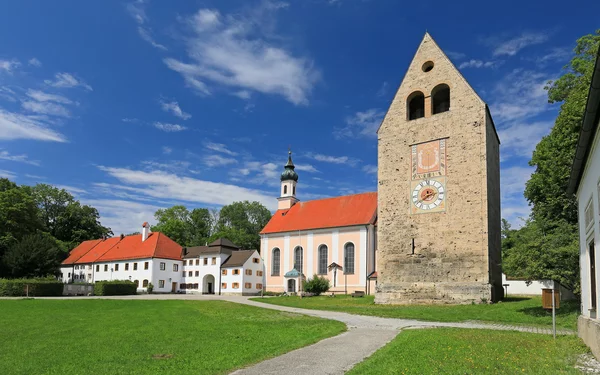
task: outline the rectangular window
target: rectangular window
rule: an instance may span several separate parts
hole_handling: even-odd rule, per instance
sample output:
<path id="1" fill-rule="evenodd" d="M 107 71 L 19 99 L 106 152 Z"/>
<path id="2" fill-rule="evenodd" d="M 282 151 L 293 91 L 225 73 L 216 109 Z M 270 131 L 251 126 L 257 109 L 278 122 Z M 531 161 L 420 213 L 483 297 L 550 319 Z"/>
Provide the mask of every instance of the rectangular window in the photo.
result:
<path id="1" fill-rule="evenodd" d="M 251 276 L 252 274 L 252 270 L 250 269 L 246 269 L 245 272 L 246 275 Z"/>
<path id="2" fill-rule="evenodd" d="M 232 288 L 235 289 L 239 289 L 239 283 L 232 283 Z"/>
<path id="3" fill-rule="evenodd" d="M 233 271 L 233 275 L 239 275 L 240 271 L 239 269 L 234 269 Z"/>
<path id="4" fill-rule="evenodd" d="M 256 276 L 263 276 L 263 271 L 260 271 L 260 270 L 256 272 Z"/>
<path id="5" fill-rule="evenodd" d="M 199 277 L 199 271 L 195 271 L 195 276 L 198 277 Z"/>
<path id="6" fill-rule="evenodd" d="M 251 289 L 252 285 L 251 283 L 245 283 L 245 288 L 247 289 Z"/>
<path id="7" fill-rule="evenodd" d="M 216 265 L 216 257 L 212 257 L 212 262 L 211 263 L 212 265 Z"/>
<path id="8" fill-rule="evenodd" d="M 256 289 L 262 289 L 263 287 L 264 286 L 260 283 L 257 283 L 256 285 Z"/>
<path id="9" fill-rule="evenodd" d="M 104 272 L 108 272 L 108 266 L 106 263 L 104 266 Z"/>
<path id="10" fill-rule="evenodd" d="M 164 288 L 165 284 L 165 281 L 163 280 L 159 280 L 159 288 Z"/>
<path id="11" fill-rule="evenodd" d="M 585 224 L 586 232 L 592 229 L 593 229 L 594 219 L 594 212 L 593 207 L 592 200 L 591 198 L 585 210 Z"/>
<path id="12" fill-rule="evenodd" d="M 149 266 L 149 262 L 144 262 L 144 270 L 148 270 Z"/>
<path id="13" fill-rule="evenodd" d="M 129 263 L 125 263 L 125 271 L 128 271 L 129 269 Z"/>
<path id="14" fill-rule="evenodd" d="M 100 270 L 100 266 L 98 265 L 96 265 L 96 272 L 99 272 Z"/>
<path id="15" fill-rule="evenodd" d="M 80 269 L 79 268 L 79 266 L 77 265 L 73 268 L 76 270 Z"/>
<path id="16" fill-rule="evenodd" d="M 222 269 L 221 273 L 222 271 L 222 275 L 227 275 L 227 269 Z"/>
<path id="17" fill-rule="evenodd" d="M 203 261 L 203 265 L 208 265 L 208 258 L 204 258 Z"/>
<path id="18" fill-rule="evenodd" d="M 133 269 L 134 271 L 138 269 L 138 264 L 137 263 L 133 263 Z"/>
<path id="19" fill-rule="evenodd" d="M 115 264 L 114 270 L 117 271 L 119 270 L 119 264 L 117 264 L 119 263 Z"/>
<path id="20" fill-rule="evenodd" d="M 199 265 L 200 262 L 199 261 L 201 260 L 197 259 L 196 260 L 195 264 L 198 265 Z"/>
<path id="21" fill-rule="evenodd" d="M 178 272 L 178 264 L 173 264 L 173 272 Z"/>
<path id="22" fill-rule="evenodd" d="M 185 277 L 186 275 L 186 271 L 182 271 L 182 276 Z"/>
<path id="23" fill-rule="evenodd" d="M 183 283 L 181 284 L 180 285 L 180 289 L 185 290 L 186 289 L 186 285 L 187 284 Z"/>
<path id="24" fill-rule="evenodd" d="M 253 263 L 257 264 L 260 263 L 260 258 L 255 257 L 254 259 L 253 257 Z"/>
<path id="25" fill-rule="evenodd" d="M 227 289 L 227 283 L 222 283 L 221 286 L 222 289 Z"/>
<path id="26" fill-rule="evenodd" d="M 165 271 L 166 269 L 166 263 L 164 262 L 160 262 L 160 269 L 161 271 Z"/>
<path id="27" fill-rule="evenodd" d="M 188 277 L 192 277 L 193 275 L 193 271 L 188 271 Z"/>
<path id="28" fill-rule="evenodd" d="M 68 278 L 72 277 L 71 276 L 71 273 L 68 273 Z"/>
<path id="29" fill-rule="evenodd" d="M 590 267 L 589 266 L 590 274 L 590 296 L 591 308 L 595 310 L 597 306 L 596 285 L 596 281 L 595 258 L 595 250 L 594 241 L 591 241 L 588 246 L 589 251 L 589 255 Z"/>

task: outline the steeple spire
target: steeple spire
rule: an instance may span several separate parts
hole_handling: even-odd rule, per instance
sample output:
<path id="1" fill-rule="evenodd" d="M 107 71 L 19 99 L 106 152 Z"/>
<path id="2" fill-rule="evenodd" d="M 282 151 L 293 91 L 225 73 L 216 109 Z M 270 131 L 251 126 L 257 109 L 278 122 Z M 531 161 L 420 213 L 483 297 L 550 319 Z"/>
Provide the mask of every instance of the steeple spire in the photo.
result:
<path id="1" fill-rule="evenodd" d="M 278 199 L 278 209 L 288 209 L 292 207 L 298 200 L 296 197 L 296 186 L 298 179 L 298 175 L 295 171 L 295 166 L 292 160 L 292 153 L 291 148 L 288 152 L 288 159 L 280 178 L 281 182 L 281 189 L 280 196 Z"/>
<path id="2" fill-rule="evenodd" d="M 296 172 L 295 171 L 295 165 L 293 164 L 292 157 L 292 152 L 290 149 L 288 152 L 288 160 L 284 168 L 285 168 L 282 174 L 281 175 L 281 182 L 289 180 L 298 181 L 298 176 Z"/>

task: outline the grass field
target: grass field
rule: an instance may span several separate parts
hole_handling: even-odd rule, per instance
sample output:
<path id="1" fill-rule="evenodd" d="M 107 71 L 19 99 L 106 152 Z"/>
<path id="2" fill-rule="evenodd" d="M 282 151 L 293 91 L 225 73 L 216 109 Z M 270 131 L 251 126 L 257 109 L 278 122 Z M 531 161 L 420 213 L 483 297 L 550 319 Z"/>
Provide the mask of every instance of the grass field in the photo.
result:
<path id="1" fill-rule="evenodd" d="M 436 329 L 404 330 L 389 344 L 355 367 L 349 374 L 353 375 L 364 374 L 507 374 L 538 374 L 542 375 L 569 374 L 581 374 L 581 372 L 573 367 L 578 356 L 589 351 L 576 336 L 560 336 L 554 341 L 552 336 L 517 332 L 440 328 Z"/>
<path id="2" fill-rule="evenodd" d="M 279 305 L 303 308 L 346 312 L 354 314 L 398 318 L 416 319 L 429 321 L 456 322 L 474 320 L 515 324 L 546 326 L 551 326 L 552 322 L 551 314 L 541 308 L 541 297 L 511 297 L 500 303 L 492 304 L 454 305 L 375 305 L 373 296 L 366 296 L 362 298 L 354 298 L 339 295 L 333 298 L 325 296 L 303 298 L 293 297 L 254 298 L 255 301 Z M 561 328 L 576 329 L 579 303 L 574 301 L 562 301 L 561 306 L 557 313 L 557 327 Z"/>
<path id="3" fill-rule="evenodd" d="M 337 334 L 345 330 L 343 323 L 219 301 L 72 300 L 0 300 L 0 374 L 219 374 L 275 356 Z"/>

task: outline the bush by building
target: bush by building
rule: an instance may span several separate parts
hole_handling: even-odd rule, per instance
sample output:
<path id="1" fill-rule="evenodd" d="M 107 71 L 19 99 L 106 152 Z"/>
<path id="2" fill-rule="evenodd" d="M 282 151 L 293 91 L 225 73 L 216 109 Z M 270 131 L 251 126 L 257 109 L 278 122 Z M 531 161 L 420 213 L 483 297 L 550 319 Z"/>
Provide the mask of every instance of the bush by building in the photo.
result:
<path id="1" fill-rule="evenodd" d="M 330 288 L 330 283 L 329 279 L 321 276 L 321 277 L 315 274 L 312 278 L 305 281 L 302 289 L 306 292 L 311 293 L 318 296 L 322 293 L 327 292 Z"/>
<path id="2" fill-rule="evenodd" d="M 136 293 L 137 287 L 135 283 L 131 281 L 125 280 L 114 280 L 112 281 L 100 281 L 95 283 L 94 288 L 94 294 L 97 296 L 125 295 L 135 295 Z"/>
<path id="3" fill-rule="evenodd" d="M 52 278 L 36 278 L 32 279 L 0 279 L 0 296 L 16 297 L 17 296 L 61 296 L 63 292 L 63 284 L 62 282 Z"/>

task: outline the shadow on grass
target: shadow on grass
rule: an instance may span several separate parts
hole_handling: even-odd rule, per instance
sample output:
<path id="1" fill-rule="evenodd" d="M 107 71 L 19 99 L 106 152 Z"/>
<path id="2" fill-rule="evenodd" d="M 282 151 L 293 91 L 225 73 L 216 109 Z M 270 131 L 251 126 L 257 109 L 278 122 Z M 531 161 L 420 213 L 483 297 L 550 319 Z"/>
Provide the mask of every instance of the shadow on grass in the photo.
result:
<path id="1" fill-rule="evenodd" d="M 527 301 L 525 300 L 530 300 L 533 298 L 529 297 L 522 296 L 516 297 L 516 296 L 514 297 L 504 297 L 506 298 L 502 299 L 502 303 L 518 302 Z"/>
<path id="2" fill-rule="evenodd" d="M 556 310 L 556 316 L 565 316 L 574 314 L 578 314 L 579 310 L 579 303 L 576 301 L 561 301 L 560 308 Z M 529 307 L 516 310 L 530 316 L 539 317 L 551 316 L 553 311 L 544 309 L 540 306 L 536 307 Z"/>

